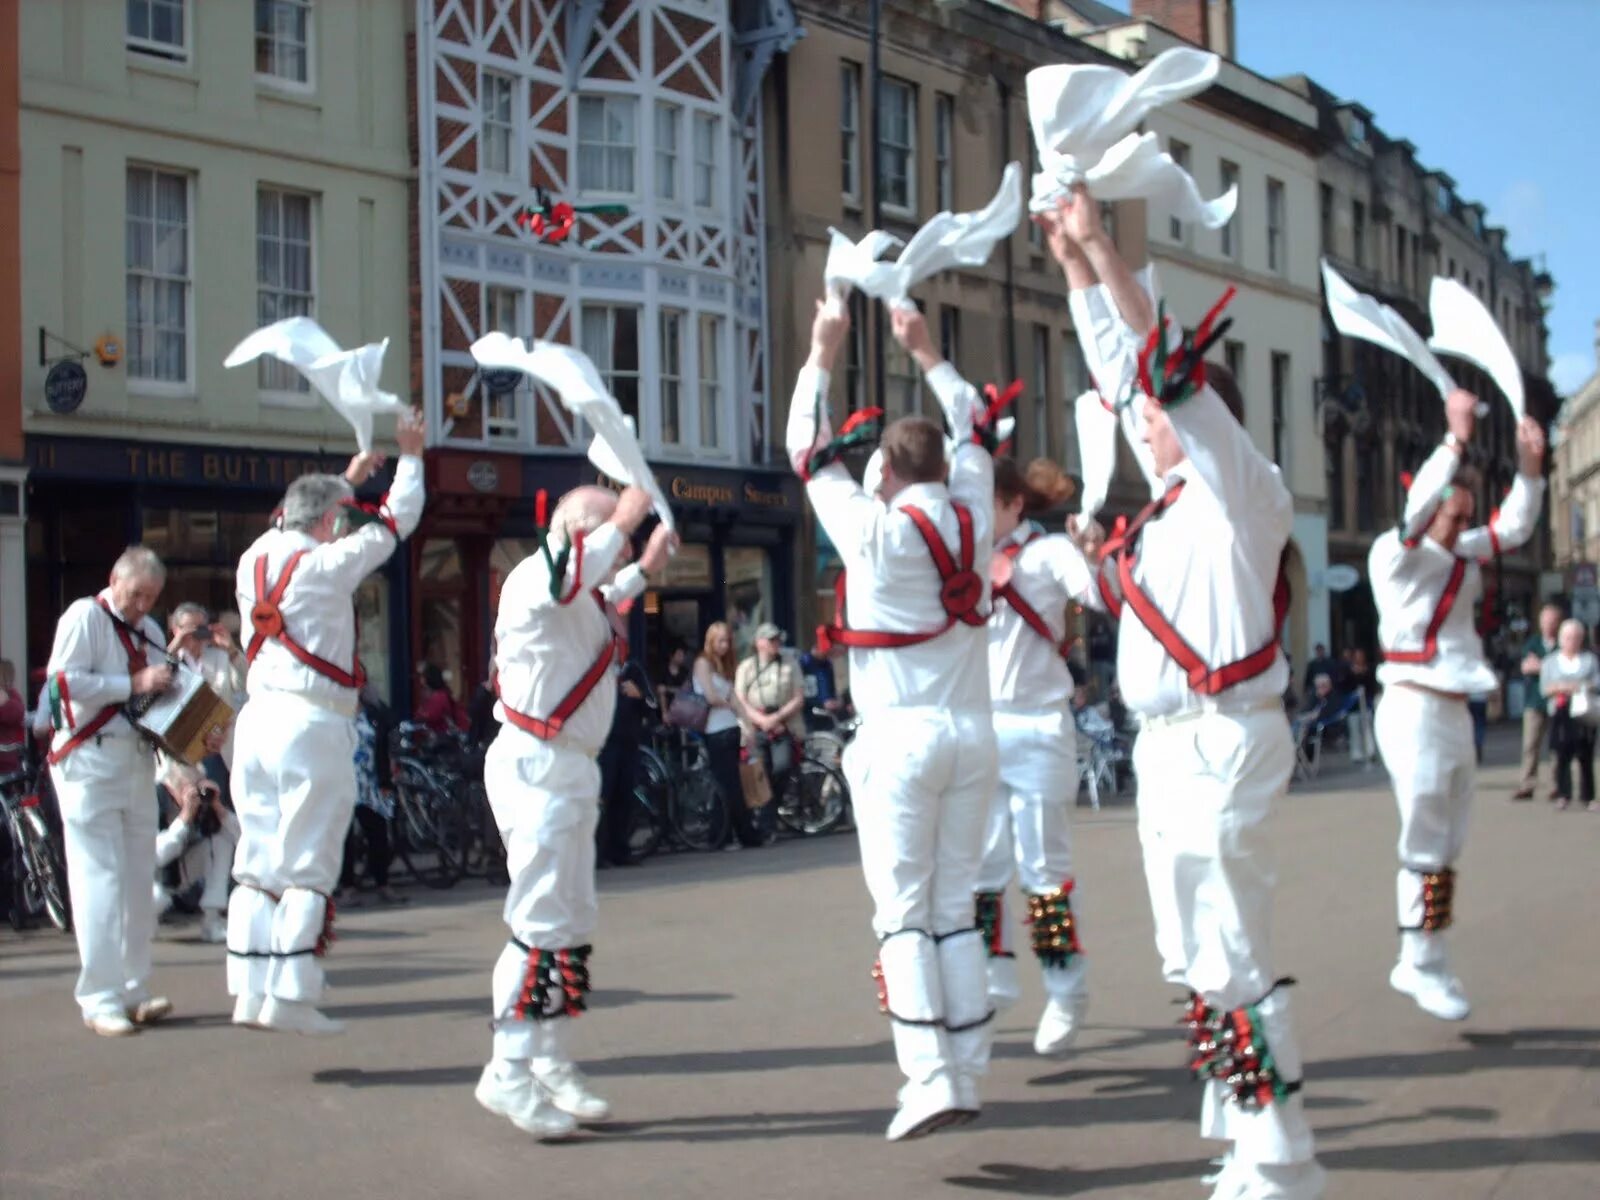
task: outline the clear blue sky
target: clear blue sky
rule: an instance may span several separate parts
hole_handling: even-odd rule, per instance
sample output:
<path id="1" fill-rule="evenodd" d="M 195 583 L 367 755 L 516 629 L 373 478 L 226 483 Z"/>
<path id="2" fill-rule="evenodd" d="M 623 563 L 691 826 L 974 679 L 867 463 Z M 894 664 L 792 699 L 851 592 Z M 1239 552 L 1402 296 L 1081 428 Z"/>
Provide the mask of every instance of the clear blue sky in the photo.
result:
<path id="1" fill-rule="evenodd" d="M 1549 318 L 1552 379 L 1565 395 L 1595 372 L 1595 322 L 1600 312 L 1600 56 L 1600 0 L 1236 0 L 1237 59 L 1267 77 L 1304 72 L 1336 95 L 1363 103 L 1386 134 L 1415 143 L 1421 163 L 1450 173 L 1463 197 L 1486 204 L 1491 222 L 1508 228 L 1508 248 L 1518 257 L 1544 256 L 1557 288 Z"/>

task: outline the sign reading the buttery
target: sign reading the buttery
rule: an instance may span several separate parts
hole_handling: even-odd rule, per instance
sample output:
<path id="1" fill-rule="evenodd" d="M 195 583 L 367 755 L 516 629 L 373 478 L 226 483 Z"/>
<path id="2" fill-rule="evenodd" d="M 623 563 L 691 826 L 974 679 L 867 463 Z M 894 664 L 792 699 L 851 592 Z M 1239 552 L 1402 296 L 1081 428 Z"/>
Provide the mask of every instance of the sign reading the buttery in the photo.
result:
<path id="1" fill-rule="evenodd" d="M 175 443 L 137 442 L 92 438 L 65 438 L 31 435 L 26 439 L 31 475 L 43 478 L 93 479 L 100 482 L 173 484 L 246 489 L 280 490 L 301 475 L 322 472 L 339 474 L 348 466 L 347 458 Z"/>

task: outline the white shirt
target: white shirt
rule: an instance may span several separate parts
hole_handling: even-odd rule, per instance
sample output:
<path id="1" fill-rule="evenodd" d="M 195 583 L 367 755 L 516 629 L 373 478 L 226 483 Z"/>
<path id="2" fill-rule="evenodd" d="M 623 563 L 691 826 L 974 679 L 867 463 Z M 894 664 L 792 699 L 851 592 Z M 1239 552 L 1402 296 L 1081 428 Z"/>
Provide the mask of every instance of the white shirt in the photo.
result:
<path id="1" fill-rule="evenodd" d="M 1121 316 L 1105 284 L 1097 284 L 1089 288 L 1069 290 L 1069 312 L 1095 386 L 1103 401 L 1116 409 L 1124 436 L 1134 459 L 1154 496 L 1161 495 L 1165 486 L 1148 447 L 1142 439 L 1142 419 L 1139 402 L 1122 403 L 1137 392 L 1137 360 L 1145 340 L 1134 333 Z M 1148 265 L 1134 277 L 1154 305 L 1157 299 L 1153 265 Z"/>
<path id="2" fill-rule="evenodd" d="M 731 707 L 726 707 L 733 696 L 733 682 L 712 668 L 710 672 L 711 685 L 711 694 L 703 697 L 708 700 L 720 702 L 709 710 L 705 732 L 708 736 L 738 727 L 739 723 L 738 718 Z M 700 693 L 698 678 L 693 678 L 692 683 L 694 692 Z"/>
<path id="3" fill-rule="evenodd" d="M 1552 695 L 1552 688 L 1559 684 L 1574 685 L 1586 689 L 1593 689 L 1600 685 L 1600 664 L 1593 653 L 1585 650 L 1570 658 L 1558 651 L 1543 658 L 1539 679 L 1541 691 L 1548 695 Z"/>
<path id="4" fill-rule="evenodd" d="M 1024 546 L 1011 561 L 1010 585 L 1050 628 L 1052 639 L 1047 643 L 1002 596 L 996 596 L 989 624 L 988 653 L 991 696 L 995 708 L 1037 710 L 1062 708 L 1070 698 L 1074 687 L 1069 666 L 1058 650 L 1066 631 L 1066 606 L 1068 602 L 1091 603 L 1095 583 L 1087 563 L 1066 534 L 1038 535 L 1025 522 L 995 546 L 997 555 L 1013 544 Z"/>
<path id="5" fill-rule="evenodd" d="M 1379 618 L 1379 638 L 1382 649 L 1415 652 L 1425 649 L 1426 635 L 1458 560 L 1465 564 L 1461 585 L 1449 614 L 1436 634 L 1436 654 L 1426 663 L 1383 662 L 1376 670 L 1380 684 L 1410 683 L 1444 692 L 1468 694 L 1490 692 L 1498 687 L 1498 678 L 1484 657 L 1482 641 L 1475 624 L 1474 607 L 1482 593 L 1482 575 L 1478 560 L 1494 556 L 1496 541 L 1503 551 L 1522 545 L 1532 533 L 1542 504 L 1544 481 L 1517 476 L 1491 527 L 1486 524 L 1461 533 L 1452 551 L 1424 534 L 1461 460 L 1452 448 L 1441 444 L 1418 471 L 1409 490 L 1401 526 L 1377 537 L 1369 554 L 1369 577 Z"/>
<path id="6" fill-rule="evenodd" d="M 942 582 L 926 543 L 904 510 L 909 504 L 924 511 L 958 562 L 959 528 L 952 501 L 972 510 L 975 569 L 983 583 L 979 610 L 987 612 L 990 600 L 987 567 L 993 544 L 993 467 L 989 454 L 971 441 L 974 390 L 946 363 L 926 374 L 944 409 L 957 445 L 945 483 L 917 483 L 904 487 L 886 507 L 862 488 L 839 462 L 815 473 L 806 485 L 809 501 L 846 569 L 847 622 L 855 629 L 912 632 L 940 629 L 949 620 L 940 599 Z M 989 711 L 986 629 L 960 622 L 928 642 L 896 649 L 850 649 L 851 696 L 862 714 L 889 707 L 926 706 L 966 712 Z M 808 367 L 800 371 L 792 403 L 786 443 L 792 458 L 812 445 L 815 428 L 810 419 L 815 396 L 826 396 L 829 373 Z"/>
<path id="7" fill-rule="evenodd" d="M 111 616 L 96 602 L 102 598 L 120 618 L 109 589 L 104 589 L 97 598 L 83 598 L 73 602 L 59 620 L 47 669 L 47 690 L 40 703 L 48 708 L 48 686 L 56 682 L 61 699 L 62 725 L 52 739 L 52 750 L 60 750 L 75 730 L 91 722 L 103 707 L 123 705 L 132 694 L 129 660 Z M 164 662 L 165 639 L 157 622 L 147 616 L 137 627 L 150 639 L 147 644 L 130 634 L 136 650 L 144 652 L 149 666 Z M 99 731 L 102 737 L 126 737 L 136 732 L 120 711 Z"/>
<path id="8" fill-rule="evenodd" d="M 355 670 L 357 635 L 353 596 L 364 580 L 390 557 L 399 542 L 416 530 L 424 506 L 422 460 L 414 455 L 400 457 L 392 486 L 384 500 L 399 536 L 377 521 L 328 543 L 319 543 L 306 532 L 270 528 L 241 556 L 236 576 L 236 591 L 242 619 L 242 634 L 247 646 L 252 636 L 251 610 L 256 601 L 256 561 L 264 554 L 267 560 L 266 581 L 270 592 L 293 553 L 304 551 L 280 606 L 286 633 L 310 653 L 349 673 Z M 252 697 L 266 690 L 299 695 L 317 704 L 353 716 L 357 705 L 357 691 L 339 684 L 302 663 L 276 639 L 266 639 L 248 670 L 247 690 Z"/>
<path id="9" fill-rule="evenodd" d="M 547 721 L 611 643 L 615 633 L 605 608 L 596 601 L 590 589 L 599 586 L 611 605 L 644 591 L 645 576 L 635 563 L 611 576 L 624 545 L 624 535 L 609 523 L 584 536 L 581 553 L 569 556 L 560 591 L 563 598 L 581 583 L 567 604 L 552 596 L 550 568 L 541 550 L 530 554 L 510 572 L 502 588 L 495 629 L 498 686 L 502 700 L 496 704 L 495 715 L 502 724 L 501 736 L 533 738 L 506 719 L 506 706 L 535 719 Z M 573 747 L 589 755 L 597 754 L 608 735 L 616 706 L 615 662 L 564 725 L 553 742 Z M 551 544 L 552 555 L 559 555 L 560 544 Z"/>

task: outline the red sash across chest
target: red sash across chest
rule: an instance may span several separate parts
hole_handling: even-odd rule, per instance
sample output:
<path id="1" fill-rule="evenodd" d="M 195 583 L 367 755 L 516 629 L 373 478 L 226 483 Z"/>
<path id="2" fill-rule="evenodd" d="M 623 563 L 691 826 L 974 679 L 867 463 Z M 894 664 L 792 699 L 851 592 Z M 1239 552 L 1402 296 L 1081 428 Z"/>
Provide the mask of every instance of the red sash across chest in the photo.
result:
<path id="1" fill-rule="evenodd" d="M 1150 521 L 1158 519 L 1180 499 L 1186 484 L 1180 479 L 1159 499 L 1142 509 L 1131 522 L 1121 518 L 1101 551 L 1102 569 L 1097 580 L 1105 603 L 1112 616 L 1120 619 L 1125 605 L 1185 673 L 1189 687 L 1198 695 L 1211 697 L 1265 673 L 1276 664 L 1280 651 L 1279 645 L 1291 598 L 1281 561 L 1273 595 L 1275 624 L 1272 638 L 1257 650 L 1232 662 L 1213 668 L 1178 632 L 1134 578 L 1139 534 Z M 1120 596 L 1113 590 L 1107 576 L 1107 565 L 1115 572 Z"/>
<path id="2" fill-rule="evenodd" d="M 559 734 L 568 720 L 574 715 L 606 676 L 613 665 L 625 663 L 629 653 L 627 640 L 617 628 L 618 622 L 612 620 L 612 612 L 600 591 L 594 588 L 590 594 L 614 631 L 599 655 L 548 717 L 539 718 L 515 709 L 500 695 L 501 704 L 510 723 L 520 730 L 542 740 L 551 740 Z M 562 603 L 567 603 L 574 598 L 570 593 Z"/>
<path id="3" fill-rule="evenodd" d="M 1000 587 L 994 589 L 993 594 L 996 603 L 1003 602 L 1009 605 L 1030 629 L 1047 642 L 1065 660 L 1068 656 L 1072 642 L 1070 638 L 1057 639 L 1042 615 L 1028 603 L 1015 586 L 1014 581 L 1009 581 Z M 1002 549 L 1001 554 L 1014 561 L 1025 547 L 1042 536 L 1035 532 L 1022 542 L 1013 542 Z"/>
<path id="4" fill-rule="evenodd" d="M 48 754 L 47 760 L 50 765 L 58 764 L 83 743 L 96 736 L 113 720 L 120 710 L 120 706 L 113 704 L 102 708 L 83 726 L 74 728 L 66 742 Z M 148 664 L 146 655 L 134 642 L 125 624 L 115 616 L 103 597 L 97 597 L 96 602 L 112 622 L 114 631 L 126 655 L 130 677 L 145 669 Z M 65 673 L 57 673 L 57 685 L 63 697 L 63 709 L 70 719 L 71 708 Z"/>
<path id="5" fill-rule="evenodd" d="M 343 688 L 358 689 L 365 683 L 365 673 L 358 659 L 349 671 L 313 653 L 291 635 L 287 629 L 281 606 L 297 567 L 308 551 L 300 550 L 290 555 L 275 583 L 268 585 L 268 556 L 264 553 L 258 556 L 254 568 L 255 602 L 249 615 L 254 632 L 246 649 L 247 660 L 252 664 L 267 640 L 275 641 L 310 670 Z"/>

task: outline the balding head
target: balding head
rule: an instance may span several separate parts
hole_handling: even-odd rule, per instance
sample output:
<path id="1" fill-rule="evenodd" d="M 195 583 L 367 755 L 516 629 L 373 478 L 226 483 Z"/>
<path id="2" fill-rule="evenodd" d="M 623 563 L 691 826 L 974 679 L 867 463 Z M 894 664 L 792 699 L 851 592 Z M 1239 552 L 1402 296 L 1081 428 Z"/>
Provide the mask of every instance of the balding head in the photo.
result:
<path id="1" fill-rule="evenodd" d="M 149 548 L 142 546 L 130 546 L 119 556 L 112 568 L 109 581 L 112 602 L 125 619 L 136 624 L 144 619 L 155 605 L 164 586 L 166 570 L 159 557 Z"/>
<path id="2" fill-rule="evenodd" d="M 578 533 L 590 534 L 610 518 L 617 505 L 617 494 L 598 486 L 582 486 L 569 492 L 561 498 L 551 518 L 551 533 L 557 539 L 571 544 Z"/>

